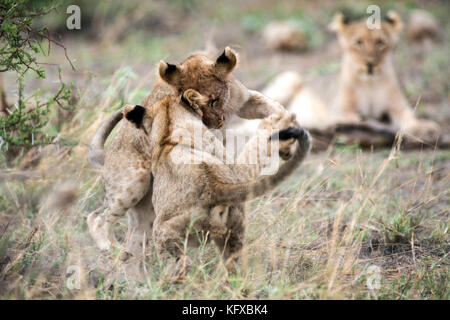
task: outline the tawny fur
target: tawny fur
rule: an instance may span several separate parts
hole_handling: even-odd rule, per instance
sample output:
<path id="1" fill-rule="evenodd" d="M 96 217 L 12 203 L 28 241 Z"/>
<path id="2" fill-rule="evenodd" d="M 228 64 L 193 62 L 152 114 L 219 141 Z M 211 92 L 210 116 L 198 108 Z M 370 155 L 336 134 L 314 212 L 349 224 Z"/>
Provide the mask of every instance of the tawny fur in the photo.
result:
<path id="1" fill-rule="evenodd" d="M 434 142 L 439 138 L 440 128 L 435 122 L 416 118 L 414 111 L 401 91 L 394 68 L 392 52 L 403 25 L 399 16 L 393 12 L 389 12 L 387 21 L 381 21 L 381 28 L 370 30 L 366 24 L 366 19 L 359 21 L 348 23 L 342 14 L 337 14 L 329 27 L 338 34 L 338 38 L 343 54 L 339 79 L 325 85 L 304 84 L 299 90 L 295 90 L 295 86 L 288 86 L 285 81 L 291 81 L 292 76 L 287 77 L 283 74 L 276 78 L 273 85 L 269 86 L 270 90 L 264 91 L 270 98 L 278 99 L 277 91 L 282 92 L 283 102 L 291 112 L 295 113 L 303 126 L 310 129 L 327 130 L 338 124 L 357 123 L 367 119 L 385 120 L 389 121 L 394 130 L 401 131 L 405 134 L 422 140 L 426 142 Z M 289 94 L 287 89 L 291 88 L 290 94 L 291 98 L 289 104 L 286 98 Z M 301 82 L 300 76 L 294 81 Z M 278 90 L 274 87 L 278 84 Z"/>
<path id="2" fill-rule="evenodd" d="M 416 9 L 411 12 L 409 18 L 407 28 L 407 36 L 409 40 L 416 42 L 422 43 L 430 40 L 434 41 L 438 39 L 439 31 L 439 25 L 434 17 L 427 11 L 420 9 Z"/>

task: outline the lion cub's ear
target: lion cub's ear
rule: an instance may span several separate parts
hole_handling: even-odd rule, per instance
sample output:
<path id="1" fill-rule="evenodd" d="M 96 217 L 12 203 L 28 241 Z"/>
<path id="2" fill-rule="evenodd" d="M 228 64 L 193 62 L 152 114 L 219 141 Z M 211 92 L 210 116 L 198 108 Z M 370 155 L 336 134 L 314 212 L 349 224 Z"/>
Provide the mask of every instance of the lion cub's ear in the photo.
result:
<path id="1" fill-rule="evenodd" d="M 191 89 L 188 89 L 182 94 L 181 99 L 182 103 L 187 107 L 191 108 L 191 110 L 201 117 L 203 116 L 203 112 L 201 108 L 201 107 L 206 105 L 208 101 L 206 97 L 205 97 L 195 90 Z"/>
<path id="2" fill-rule="evenodd" d="M 145 114 L 145 108 L 140 105 L 132 105 L 126 104 L 123 110 L 123 113 L 126 119 L 135 124 L 138 129 L 141 125 Z"/>
<path id="3" fill-rule="evenodd" d="M 328 29 L 335 32 L 341 32 L 345 27 L 345 26 L 349 24 L 349 19 L 346 18 L 343 13 L 339 12 L 334 15 L 332 22 L 328 25 Z"/>
<path id="4" fill-rule="evenodd" d="M 215 68 L 218 74 L 224 77 L 234 70 L 234 69 L 237 65 L 238 61 L 238 55 L 231 48 L 227 47 L 226 47 L 223 52 L 216 60 L 215 64 Z"/>
<path id="5" fill-rule="evenodd" d="M 176 65 L 170 64 L 165 62 L 161 60 L 158 68 L 159 74 L 162 79 L 168 83 L 175 86 L 179 83 L 179 79 L 181 75 L 181 73 L 180 68 Z"/>
<path id="6" fill-rule="evenodd" d="M 396 12 L 391 10 L 392 11 L 389 11 L 384 19 L 387 24 L 387 25 L 390 30 L 394 40 L 398 40 L 399 35 L 403 28 L 403 22 L 401 18 Z"/>

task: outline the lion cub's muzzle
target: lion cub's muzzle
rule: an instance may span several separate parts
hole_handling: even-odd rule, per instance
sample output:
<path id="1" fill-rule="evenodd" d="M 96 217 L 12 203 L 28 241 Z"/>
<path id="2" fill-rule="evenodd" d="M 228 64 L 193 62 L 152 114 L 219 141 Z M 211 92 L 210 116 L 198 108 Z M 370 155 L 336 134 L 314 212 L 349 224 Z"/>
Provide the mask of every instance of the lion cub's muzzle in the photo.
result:
<path id="1" fill-rule="evenodd" d="M 220 129 L 224 126 L 225 120 L 225 118 L 222 114 L 217 120 L 213 121 L 209 121 L 209 123 L 204 123 L 208 126 L 207 127 L 215 129 Z"/>

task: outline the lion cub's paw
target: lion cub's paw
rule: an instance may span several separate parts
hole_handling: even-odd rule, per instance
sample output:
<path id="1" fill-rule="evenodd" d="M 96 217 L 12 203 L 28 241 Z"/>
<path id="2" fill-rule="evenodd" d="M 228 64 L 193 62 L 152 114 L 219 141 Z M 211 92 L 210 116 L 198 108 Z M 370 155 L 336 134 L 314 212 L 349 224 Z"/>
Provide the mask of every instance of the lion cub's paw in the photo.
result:
<path id="1" fill-rule="evenodd" d="M 107 222 L 106 224 L 104 217 L 96 212 L 92 212 L 87 218 L 87 223 L 90 232 L 97 245 L 101 250 L 105 251 L 109 251 L 113 245 L 109 238 Z"/>
<path id="2" fill-rule="evenodd" d="M 285 111 L 281 111 L 271 115 L 268 117 L 263 119 L 260 124 L 258 128 L 266 130 L 273 131 L 285 129 L 294 126 L 300 126 L 296 119 L 296 115 Z"/>
<path id="3" fill-rule="evenodd" d="M 280 143 L 286 140 L 291 141 L 289 140 L 294 139 L 299 142 L 300 146 L 300 148 L 306 152 L 309 151 L 311 144 L 311 137 L 308 131 L 302 128 L 296 127 L 289 127 L 289 128 L 281 130 L 273 134 L 271 137 L 272 140 L 276 140 L 275 139 L 280 141 Z"/>
<path id="4" fill-rule="evenodd" d="M 228 222 L 229 208 L 228 206 L 222 206 L 224 205 L 220 206 L 217 206 L 212 209 L 211 208 L 209 223 L 210 223 L 209 230 L 211 234 L 211 236 L 216 237 L 224 236 L 228 230 L 227 223 Z"/>
<path id="5" fill-rule="evenodd" d="M 409 124 L 404 126 L 401 130 L 404 134 L 409 135 L 413 137 L 424 141 L 429 143 L 433 143 L 438 140 L 441 133 L 441 130 L 439 125 L 433 121 L 420 119 L 422 120 L 417 120 Z"/>
<path id="6" fill-rule="evenodd" d="M 262 120 L 259 129 L 263 129 L 268 130 L 271 132 L 277 132 L 281 130 L 286 129 L 293 127 L 299 127 L 299 124 L 296 118 L 295 114 L 287 112 L 278 112 Z M 291 158 L 295 151 L 295 144 L 296 140 L 294 137 L 290 138 L 283 139 L 282 137 L 279 137 L 279 155 L 283 160 L 287 160 Z"/>

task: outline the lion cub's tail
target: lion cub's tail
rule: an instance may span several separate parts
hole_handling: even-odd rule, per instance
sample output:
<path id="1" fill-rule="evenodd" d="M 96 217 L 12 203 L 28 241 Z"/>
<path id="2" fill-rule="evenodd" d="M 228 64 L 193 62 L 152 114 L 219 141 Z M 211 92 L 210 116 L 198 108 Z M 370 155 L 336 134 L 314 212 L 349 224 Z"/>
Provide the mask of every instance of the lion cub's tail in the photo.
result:
<path id="1" fill-rule="evenodd" d="M 232 203 L 243 202 L 257 197 L 262 195 L 279 184 L 297 168 L 308 154 L 311 146 L 311 139 L 307 130 L 296 127 L 291 127 L 278 132 L 278 139 L 283 140 L 287 140 L 293 138 L 297 140 L 299 144 L 293 157 L 287 161 L 281 166 L 276 174 L 266 176 L 250 182 L 240 183 L 227 183 L 221 182 L 219 178 L 215 176 L 213 171 L 206 165 L 207 174 L 207 178 L 211 184 L 212 190 L 211 198 L 214 203 Z M 273 134 L 272 139 L 277 138 Z"/>
<path id="2" fill-rule="evenodd" d="M 105 154 L 104 147 L 105 142 L 111 132 L 117 124 L 123 117 L 123 111 L 124 110 L 120 109 L 107 118 L 97 130 L 93 138 L 92 138 L 88 153 L 88 159 L 92 166 L 96 168 L 100 168 L 103 166 Z"/>

